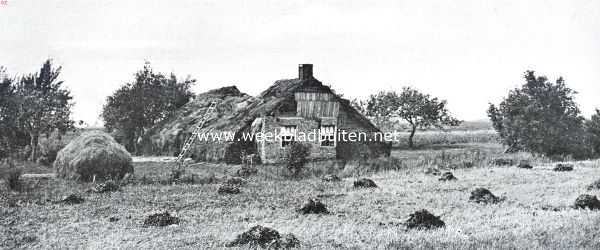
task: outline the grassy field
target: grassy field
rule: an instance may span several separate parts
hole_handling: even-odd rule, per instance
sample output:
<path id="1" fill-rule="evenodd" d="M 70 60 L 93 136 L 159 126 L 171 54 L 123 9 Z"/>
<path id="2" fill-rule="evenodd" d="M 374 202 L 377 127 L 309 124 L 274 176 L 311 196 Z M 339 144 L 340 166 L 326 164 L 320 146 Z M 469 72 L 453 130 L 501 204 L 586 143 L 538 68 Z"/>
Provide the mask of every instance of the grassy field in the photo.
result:
<path id="1" fill-rule="evenodd" d="M 524 154 L 503 155 L 501 146 L 493 143 L 457 143 L 412 150 L 394 150 L 393 155 L 397 160 L 380 164 L 348 163 L 344 166 L 312 163 L 301 179 L 288 179 L 280 166 L 259 166 L 259 173 L 248 178 L 241 194 L 229 195 L 217 194 L 217 188 L 224 177 L 232 175 L 238 167 L 218 164 L 197 164 L 188 168 L 188 174 L 195 174 L 194 184 L 161 185 L 166 176 L 169 164 L 156 162 L 135 162 L 135 183 L 124 186 L 120 192 L 104 194 L 86 193 L 90 185 L 55 179 L 29 179 L 30 190 L 19 193 L 3 190 L 0 205 L 0 248 L 77 249 L 109 249 L 113 248 L 136 249 L 197 249 L 222 248 L 238 234 L 255 225 L 272 227 L 282 233 L 293 233 L 302 243 L 301 248 L 334 249 L 423 249 L 438 248 L 461 249 L 496 248 L 509 249 L 600 249 L 600 212 L 570 208 L 578 195 L 586 193 L 596 195 L 599 191 L 590 191 L 585 188 L 600 176 L 599 161 L 577 162 L 572 172 L 553 172 L 551 160 Z M 426 231 L 406 230 L 402 224 L 409 214 L 419 209 L 426 209 L 445 220 L 446 228 Z M 169 211 L 181 219 L 180 224 L 161 228 L 142 226 L 148 214 Z M 482 205 L 469 202 L 470 191 L 477 187 L 489 188 L 494 194 L 505 197 L 504 201 L 495 205 Z M 330 215 L 302 215 L 295 211 L 309 197 L 319 197 L 331 211 Z M 423 174 L 423 168 L 438 166 L 452 170 L 458 181 L 441 182 L 434 176 Z M 500 157 L 518 160 L 526 159 L 533 163 L 534 169 L 521 169 L 514 166 L 495 166 L 490 162 Z M 374 189 L 354 189 L 351 184 L 358 176 L 372 178 L 380 188 Z M 80 193 L 86 202 L 76 205 L 57 204 L 52 202 L 72 193 Z M 335 173 L 346 178 L 336 183 L 321 182 L 320 176 L 326 173 Z"/>

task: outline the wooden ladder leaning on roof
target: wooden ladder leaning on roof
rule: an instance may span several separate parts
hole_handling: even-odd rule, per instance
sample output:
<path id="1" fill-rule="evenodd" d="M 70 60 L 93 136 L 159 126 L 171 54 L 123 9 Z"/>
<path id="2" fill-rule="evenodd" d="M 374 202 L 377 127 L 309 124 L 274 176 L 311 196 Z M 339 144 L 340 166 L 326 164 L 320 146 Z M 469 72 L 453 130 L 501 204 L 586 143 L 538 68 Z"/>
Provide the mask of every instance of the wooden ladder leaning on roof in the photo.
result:
<path id="1" fill-rule="evenodd" d="M 177 170 L 181 170 L 185 157 L 185 156 L 195 141 L 199 134 L 201 130 L 204 126 L 209 117 L 216 108 L 217 103 L 215 102 L 217 101 L 212 101 L 209 106 L 204 115 L 200 121 L 193 130 L 192 135 L 186 139 L 185 143 L 180 152 L 175 162 L 175 166 Z"/>

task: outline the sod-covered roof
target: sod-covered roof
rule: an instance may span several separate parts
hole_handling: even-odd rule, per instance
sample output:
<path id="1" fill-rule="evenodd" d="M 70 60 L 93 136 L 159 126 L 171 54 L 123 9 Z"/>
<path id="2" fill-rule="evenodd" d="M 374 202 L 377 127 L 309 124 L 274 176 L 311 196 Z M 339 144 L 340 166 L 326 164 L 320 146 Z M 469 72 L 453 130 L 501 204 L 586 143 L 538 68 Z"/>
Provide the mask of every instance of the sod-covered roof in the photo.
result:
<path id="1" fill-rule="evenodd" d="M 200 122 L 212 101 L 216 102 L 216 109 L 206 122 L 202 131 L 209 131 L 238 132 L 249 127 L 256 118 L 263 116 L 273 115 L 279 107 L 291 98 L 295 98 L 293 94 L 299 91 L 322 91 L 334 93 L 329 87 L 323 85 L 315 78 L 306 80 L 294 79 L 278 80 L 256 98 L 241 92 L 234 86 L 219 88 L 198 95 L 191 101 L 178 110 L 175 115 L 152 128 L 143 139 L 143 147 L 146 154 L 162 154 L 176 152 L 186 137 L 191 134 L 196 124 Z M 359 120 L 367 127 L 375 131 L 379 131 L 371 122 L 352 107 L 348 101 L 338 96 L 340 107 Z"/>

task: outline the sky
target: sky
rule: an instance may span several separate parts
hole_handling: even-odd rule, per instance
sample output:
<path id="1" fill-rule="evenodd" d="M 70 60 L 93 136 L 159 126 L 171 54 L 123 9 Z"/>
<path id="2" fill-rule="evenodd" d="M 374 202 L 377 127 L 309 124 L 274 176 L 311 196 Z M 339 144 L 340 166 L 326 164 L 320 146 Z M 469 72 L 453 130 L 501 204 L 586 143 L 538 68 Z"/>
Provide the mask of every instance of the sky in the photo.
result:
<path id="1" fill-rule="evenodd" d="M 125 1 L 65 1 L 46 0 L 42 1 L 8 0 L 5 5 L 0 5 L 0 64 L 6 67 L 12 76 L 37 71 L 44 60 L 49 58 L 62 67 L 62 79 L 73 94 L 75 103 L 73 118 L 94 125 L 102 125 L 100 115 L 105 99 L 124 83 L 132 81 L 136 71 L 148 60 L 156 71 L 173 72 L 182 78 L 188 75 L 198 80 L 193 90 L 197 93 L 224 86 L 236 85 L 241 91 L 255 96 L 277 80 L 297 77 L 298 64 L 313 63 L 315 77 L 348 98 L 364 98 L 381 90 L 399 90 L 406 85 L 448 101 L 450 111 L 459 119 L 468 120 L 486 119 L 486 110 L 490 102 L 499 103 L 510 89 L 521 86 L 525 70 L 533 70 L 554 80 L 560 76 L 564 77 L 568 86 L 577 91 L 576 100 L 588 118 L 600 104 L 600 1 L 592 0 L 570 1 L 490 1 L 484 0 L 462 1 L 364 1 L 342 0 L 289 1 L 275 0 L 232 1 L 222 0 L 200 1 Z"/>

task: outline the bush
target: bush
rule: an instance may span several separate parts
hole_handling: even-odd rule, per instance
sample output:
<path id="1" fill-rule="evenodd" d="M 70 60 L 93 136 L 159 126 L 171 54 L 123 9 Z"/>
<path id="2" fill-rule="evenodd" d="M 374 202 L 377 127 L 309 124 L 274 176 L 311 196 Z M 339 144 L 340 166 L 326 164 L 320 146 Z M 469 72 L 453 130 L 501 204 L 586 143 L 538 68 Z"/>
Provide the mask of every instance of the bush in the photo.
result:
<path id="1" fill-rule="evenodd" d="M 600 156 L 600 110 L 596 108 L 596 113 L 592 116 L 590 120 L 586 121 L 586 132 L 588 133 L 590 146 L 591 146 L 593 151 L 596 156 Z"/>
<path id="2" fill-rule="evenodd" d="M 308 156 L 310 155 L 310 145 L 302 143 L 293 143 L 286 149 L 284 161 L 286 166 L 293 176 L 297 177 L 303 169 L 308 160 Z"/>
<path id="3" fill-rule="evenodd" d="M 574 99 L 575 92 L 566 86 L 563 78 L 559 78 L 556 83 L 552 83 L 544 76 L 535 76 L 534 71 L 527 71 L 524 76 L 526 83 L 519 88 L 511 90 L 508 95 L 497 107 L 491 103 L 487 113 L 493 124 L 494 128 L 499 134 L 504 144 L 508 146 L 508 152 L 525 151 L 542 154 L 548 156 L 565 156 L 569 155 L 575 158 L 584 158 L 589 157 L 591 149 L 585 143 L 585 133 L 583 123 L 584 119 Z"/>
<path id="4" fill-rule="evenodd" d="M 72 140 L 66 147 L 59 151 L 54 166 L 58 177 L 83 181 L 93 181 L 94 175 L 97 180 L 114 179 L 116 178 L 121 179 L 128 173 L 133 173 L 133 169 L 131 155 L 127 152 L 123 146 L 119 144 L 108 134 L 96 131 L 86 133 Z"/>
<path id="5" fill-rule="evenodd" d="M 21 186 L 21 180 L 22 170 L 16 166 L 12 160 L 11 159 L 7 159 L 0 162 L 0 178 L 10 190 L 20 190 Z"/>
<path id="6" fill-rule="evenodd" d="M 39 150 L 40 154 L 37 160 L 40 164 L 47 165 L 51 165 L 56 159 L 58 152 L 67 145 L 66 141 L 62 139 L 60 135 L 56 132 L 54 132 L 47 138 L 41 138 L 39 144 Z"/>

